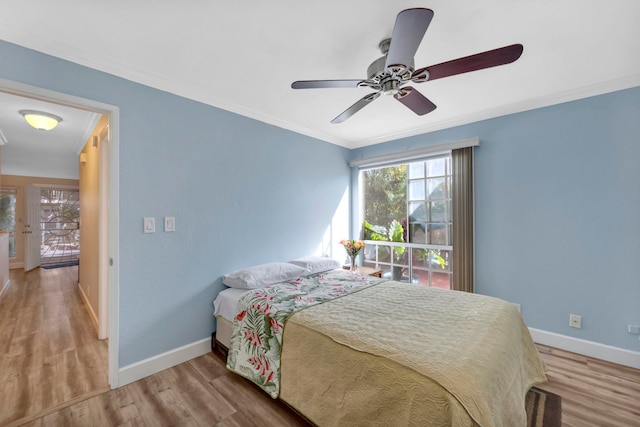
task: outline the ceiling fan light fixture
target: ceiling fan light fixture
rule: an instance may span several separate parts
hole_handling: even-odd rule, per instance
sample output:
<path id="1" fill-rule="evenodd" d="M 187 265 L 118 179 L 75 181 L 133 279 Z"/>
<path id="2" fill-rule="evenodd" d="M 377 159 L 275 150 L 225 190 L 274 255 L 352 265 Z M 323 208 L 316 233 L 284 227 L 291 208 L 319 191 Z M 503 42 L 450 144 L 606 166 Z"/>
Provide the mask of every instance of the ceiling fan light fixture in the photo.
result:
<path id="1" fill-rule="evenodd" d="M 45 130 L 45 131 L 54 129 L 63 119 L 58 116 L 52 114 L 40 111 L 32 110 L 20 110 L 19 112 L 25 119 L 28 124 L 34 128 L 40 130 Z"/>

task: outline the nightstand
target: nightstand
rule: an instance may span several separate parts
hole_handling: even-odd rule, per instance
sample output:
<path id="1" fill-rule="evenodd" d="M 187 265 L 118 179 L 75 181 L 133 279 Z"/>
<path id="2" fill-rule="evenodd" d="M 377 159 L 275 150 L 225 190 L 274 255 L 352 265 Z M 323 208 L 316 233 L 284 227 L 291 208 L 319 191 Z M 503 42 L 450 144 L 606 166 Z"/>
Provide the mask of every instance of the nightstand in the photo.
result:
<path id="1" fill-rule="evenodd" d="M 364 276 L 367 275 L 375 277 L 381 278 L 382 274 L 382 269 L 375 268 L 371 267 L 361 266 L 356 269 L 357 273 Z M 343 269 L 347 269 L 347 270 L 351 267 L 347 266 L 343 266 Z"/>

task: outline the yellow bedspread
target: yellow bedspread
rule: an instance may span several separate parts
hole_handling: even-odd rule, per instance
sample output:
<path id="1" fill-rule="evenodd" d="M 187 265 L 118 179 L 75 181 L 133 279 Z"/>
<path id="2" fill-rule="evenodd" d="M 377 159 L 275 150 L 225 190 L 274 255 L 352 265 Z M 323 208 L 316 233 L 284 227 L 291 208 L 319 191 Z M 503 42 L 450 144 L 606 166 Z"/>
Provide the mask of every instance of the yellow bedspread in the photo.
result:
<path id="1" fill-rule="evenodd" d="M 308 308 L 292 316 L 286 325 L 283 338 L 280 397 L 318 425 L 474 425 L 499 427 L 527 426 L 524 402 L 527 390 L 533 385 L 546 380 L 542 361 L 517 310 L 513 305 L 492 297 L 423 287 L 395 282 L 386 282 L 341 298 Z"/>

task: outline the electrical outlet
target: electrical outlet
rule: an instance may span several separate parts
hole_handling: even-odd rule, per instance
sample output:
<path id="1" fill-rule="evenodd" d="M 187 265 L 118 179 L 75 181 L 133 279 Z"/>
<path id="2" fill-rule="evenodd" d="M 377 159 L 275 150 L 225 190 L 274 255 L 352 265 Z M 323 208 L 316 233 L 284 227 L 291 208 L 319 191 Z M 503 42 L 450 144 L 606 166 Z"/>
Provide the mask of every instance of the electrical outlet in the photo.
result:
<path id="1" fill-rule="evenodd" d="M 570 317 L 569 326 L 575 328 L 581 328 L 582 317 L 579 315 L 574 314 L 570 314 Z"/>
<path id="2" fill-rule="evenodd" d="M 640 326 L 638 325 L 628 325 L 628 332 L 629 334 L 633 334 L 640 335 Z"/>

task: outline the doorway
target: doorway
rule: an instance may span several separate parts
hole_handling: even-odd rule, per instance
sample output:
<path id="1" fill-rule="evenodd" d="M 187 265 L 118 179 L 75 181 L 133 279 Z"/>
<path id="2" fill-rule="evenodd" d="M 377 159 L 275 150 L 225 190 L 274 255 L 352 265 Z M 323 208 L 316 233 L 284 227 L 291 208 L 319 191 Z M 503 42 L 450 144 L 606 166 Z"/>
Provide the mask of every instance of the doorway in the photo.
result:
<path id="1" fill-rule="evenodd" d="M 108 332 L 109 339 L 108 352 L 108 368 L 109 386 L 116 389 L 119 385 L 118 372 L 118 349 L 119 345 L 118 320 L 118 213 L 119 206 L 118 199 L 119 194 L 118 177 L 119 131 L 119 111 L 117 107 L 99 102 L 62 93 L 39 88 L 8 80 L 0 79 L 0 92 L 18 96 L 31 100 L 38 100 L 76 109 L 94 112 L 107 117 L 109 124 L 108 128 L 109 142 L 101 152 L 103 162 L 109 169 L 100 174 L 101 201 L 107 201 L 101 204 L 101 209 L 105 212 L 100 217 L 100 224 L 99 235 L 101 240 L 98 261 L 100 268 L 99 292 L 102 297 L 101 305 L 105 307 L 103 315 L 104 327 Z"/>

